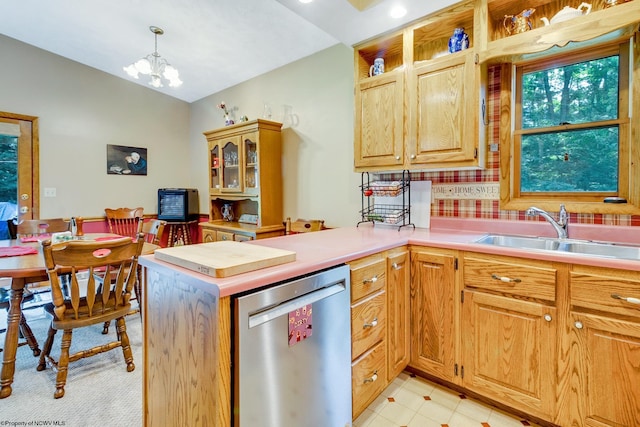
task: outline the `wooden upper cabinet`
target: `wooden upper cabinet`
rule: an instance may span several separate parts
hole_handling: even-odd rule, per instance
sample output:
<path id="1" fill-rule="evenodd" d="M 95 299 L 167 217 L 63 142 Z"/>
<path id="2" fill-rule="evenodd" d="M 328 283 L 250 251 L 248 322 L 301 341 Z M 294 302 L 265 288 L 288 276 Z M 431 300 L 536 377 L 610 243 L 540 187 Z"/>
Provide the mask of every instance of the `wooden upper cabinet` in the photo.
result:
<path id="1" fill-rule="evenodd" d="M 361 82 L 356 93 L 355 152 L 354 162 L 356 168 L 365 168 L 390 166 L 396 168 L 401 167 L 404 161 L 404 142 L 403 131 L 404 127 L 403 96 L 404 74 L 400 71 L 392 71 Z"/>
<path id="2" fill-rule="evenodd" d="M 476 91 L 480 84 L 479 67 L 475 65 L 473 52 L 474 12 L 473 1 L 466 0 L 397 33 L 385 36 L 355 48 L 356 115 L 354 153 L 356 170 L 444 169 L 464 167 L 484 167 L 479 135 L 477 113 L 479 106 Z M 450 53 L 448 49 L 449 40 L 457 28 L 464 28 L 469 38 L 469 48 L 460 52 Z M 369 69 L 377 56 L 385 59 L 385 74 L 369 77 Z"/>
<path id="3" fill-rule="evenodd" d="M 355 60 L 355 115 L 354 138 L 354 166 L 356 170 L 387 169 L 401 169 L 404 162 L 404 130 L 405 116 L 404 112 L 405 76 L 403 52 L 404 46 L 404 34 L 400 32 L 360 46 L 354 50 Z M 384 74 L 372 75 L 371 68 L 376 58 L 382 58 L 384 62 Z"/>
<path id="4" fill-rule="evenodd" d="M 477 121 L 474 116 L 476 101 L 474 90 L 474 72 L 477 67 L 473 62 L 473 52 L 459 52 L 449 56 L 444 60 L 431 62 L 424 65 L 415 67 L 412 73 L 409 104 L 412 111 L 410 116 L 416 118 L 411 121 L 408 152 L 409 162 L 412 166 L 421 165 L 443 168 L 457 166 L 478 166 L 478 139 L 476 135 Z"/>

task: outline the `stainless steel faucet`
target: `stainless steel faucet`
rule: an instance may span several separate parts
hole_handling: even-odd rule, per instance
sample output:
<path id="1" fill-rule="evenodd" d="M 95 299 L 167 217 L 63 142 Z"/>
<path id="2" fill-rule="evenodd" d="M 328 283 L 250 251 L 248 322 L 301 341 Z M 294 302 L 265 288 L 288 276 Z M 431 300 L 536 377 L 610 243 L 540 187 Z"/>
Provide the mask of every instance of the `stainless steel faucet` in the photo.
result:
<path id="1" fill-rule="evenodd" d="M 564 239 L 568 237 L 568 214 L 563 203 L 560 206 L 559 216 L 557 221 L 548 213 L 545 211 L 536 207 L 531 207 L 526 210 L 526 215 L 531 216 L 540 215 L 551 224 L 557 233 L 559 239 Z"/>

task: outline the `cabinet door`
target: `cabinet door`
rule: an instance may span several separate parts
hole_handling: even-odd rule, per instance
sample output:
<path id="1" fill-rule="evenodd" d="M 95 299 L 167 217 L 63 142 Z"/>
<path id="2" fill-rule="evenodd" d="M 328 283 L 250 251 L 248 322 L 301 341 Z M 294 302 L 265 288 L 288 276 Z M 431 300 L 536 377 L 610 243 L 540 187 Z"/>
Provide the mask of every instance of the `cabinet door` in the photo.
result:
<path id="1" fill-rule="evenodd" d="M 640 323 L 618 320 L 608 317 L 572 312 L 572 334 L 574 343 L 571 354 L 573 370 L 579 380 L 571 386 L 575 391 L 573 407 L 578 410 L 571 421 L 571 425 L 590 426 L 640 426 Z"/>
<path id="2" fill-rule="evenodd" d="M 390 382 L 401 373 L 408 364 L 410 353 L 410 314 L 409 310 L 410 294 L 410 259 L 408 250 L 404 250 L 391 252 L 387 259 L 387 339 L 388 381 Z"/>
<path id="3" fill-rule="evenodd" d="M 441 165 L 450 167 L 456 165 L 477 164 L 477 138 L 475 134 L 476 116 L 473 87 L 475 80 L 474 71 L 477 66 L 473 63 L 471 53 L 452 55 L 445 60 L 439 60 L 417 68 L 413 72 L 411 86 L 409 90 L 412 113 L 411 127 L 409 135 L 408 148 L 409 164 L 414 165 Z"/>
<path id="4" fill-rule="evenodd" d="M 451 254 L 424 250 L 411 250 L 411 308 L 411 366 L 415 367 L 428 373 L 451 382 L 455 382 L 456 340 L 456 303 L 455 256 Z"/>
<path id="5" fill-rule="evenodd" d="M 220 194 L 221 190 L 221 150 L 219 145 L 214 141 L 208 141 L 209 157 L 208 161 L 209 163 L 209 190 L 210 194 Z"/>
<path id="6" fill-rule="evenodd" d="M 259 186 L 259 169 L 260 165 L 259 160 L 259 142 L 258 132 L 242 135 L 243 154 L 242 155 L 242 164 L 244 179 L 244 192 L 247 194 L 257 194 Z"/>
<path id="7" fill-rule="evenodd" d="M 403 149 L 404 143 L 403 133 L 404 127 L 403 87 L 404 81 L 402 72 L 390 72 L 361 82 L 356 92 L 356 105 L 354 153 L 355 168 L 366 168 L 386 166 L 402 166 L 404 161 Z"/>
<path id="8" fill-rule="evenodd" d="M 544 419 L 552 419 L 555 405 L 556 375 L 555 363 L 556 357 L 556 309 L 539 303 L 520 300 L 513 298 L 465 290 L 462 307 L 463 383 L 465 387 L 482 395 Z"/>
<path id="9" fill-rule="evenodd" d="M 210 230 L 202 228 L 202 235 L 203 243 L 209 243 L 214 242 L 217 240 L 216 235 L 216 231 L 214 230 Z"/>
<path id="10" fill-rule="evenodd" d="M 243 193 L 243 180 L 242 159 L 243 149 L 242 151 L 241 137 L 235 136 L 217 142 L 220 148 L 222 154 L 221 165 L 220 188 L 222 193 Z"/>

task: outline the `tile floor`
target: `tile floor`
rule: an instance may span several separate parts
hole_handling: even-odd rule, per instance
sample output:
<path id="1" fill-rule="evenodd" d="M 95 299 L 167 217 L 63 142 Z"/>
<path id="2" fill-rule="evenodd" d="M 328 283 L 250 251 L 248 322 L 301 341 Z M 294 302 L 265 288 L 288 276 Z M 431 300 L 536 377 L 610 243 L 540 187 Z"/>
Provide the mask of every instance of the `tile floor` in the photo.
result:
<path id="1" fill-rule="evenodd" d="M 537 426 L 532 422 L 518 418 L 490 406 L 484 404 L 424 379 L 403 372 L 381 394 L 353 423 L 353 427 L 489 427 L 510 427 Z"/>

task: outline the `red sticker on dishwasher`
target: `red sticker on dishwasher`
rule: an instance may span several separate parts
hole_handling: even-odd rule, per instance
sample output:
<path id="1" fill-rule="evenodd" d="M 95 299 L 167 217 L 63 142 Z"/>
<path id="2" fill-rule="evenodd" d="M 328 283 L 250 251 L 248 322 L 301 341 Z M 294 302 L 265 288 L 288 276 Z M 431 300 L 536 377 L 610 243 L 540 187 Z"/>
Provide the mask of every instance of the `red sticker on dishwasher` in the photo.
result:
<path id="1" fill-rule="evenodd" d="M 289 313 L 288 332 L 288 336 L 289 346 L 292 346 L 312 335 L 312 305 L 308 304 Z"/>

